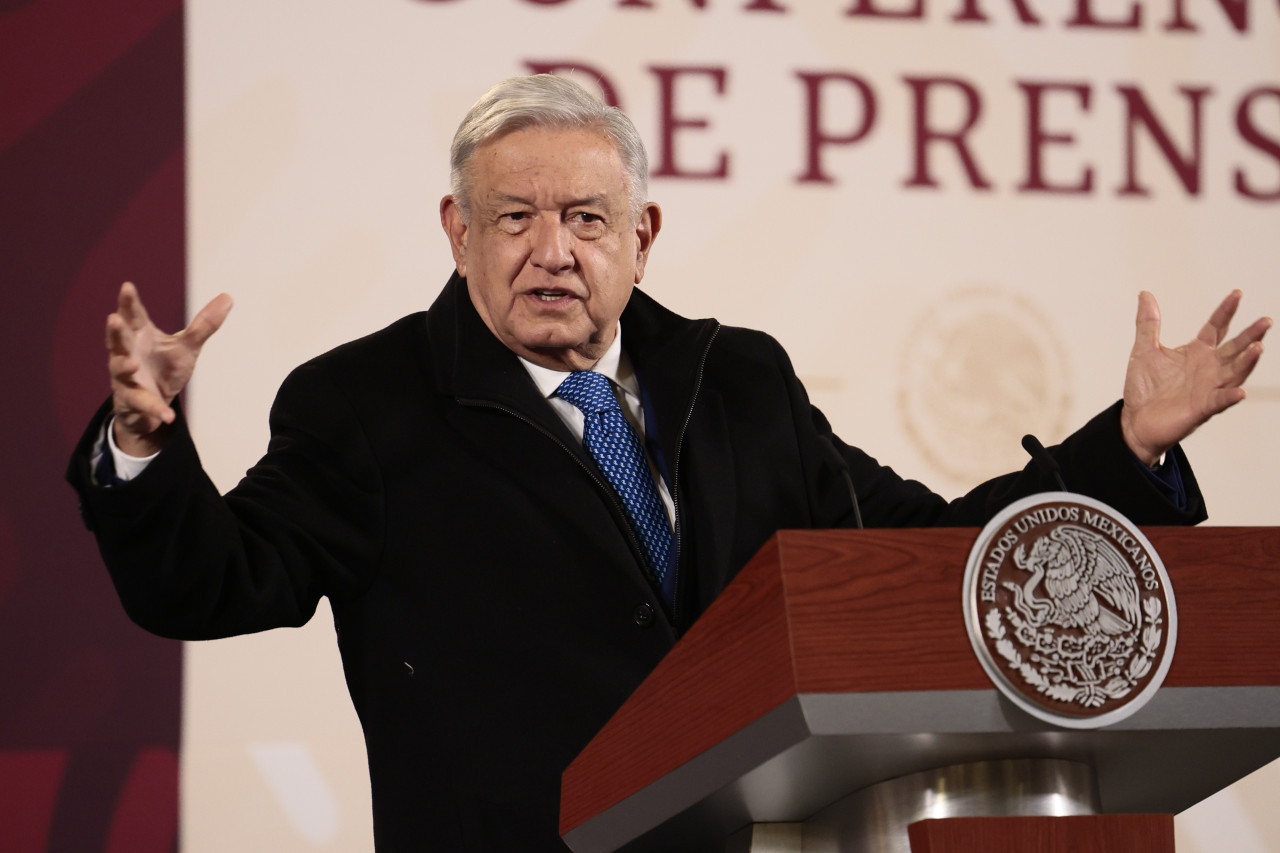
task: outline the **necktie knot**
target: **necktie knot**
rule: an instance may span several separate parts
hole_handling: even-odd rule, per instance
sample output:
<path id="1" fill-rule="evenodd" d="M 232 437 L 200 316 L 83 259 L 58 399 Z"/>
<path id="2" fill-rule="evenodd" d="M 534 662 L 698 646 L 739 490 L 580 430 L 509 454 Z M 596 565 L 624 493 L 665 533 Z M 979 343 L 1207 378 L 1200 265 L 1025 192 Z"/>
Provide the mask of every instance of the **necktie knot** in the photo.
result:
<path id="1" fill-rule="evenodd" d="M 569 402 L 585 414 L 595 414 L 620 408 L 609 381 L 604 375 L 594 371 L 578 371 L 569 374 L 557 389 L 557 395 Z"/>

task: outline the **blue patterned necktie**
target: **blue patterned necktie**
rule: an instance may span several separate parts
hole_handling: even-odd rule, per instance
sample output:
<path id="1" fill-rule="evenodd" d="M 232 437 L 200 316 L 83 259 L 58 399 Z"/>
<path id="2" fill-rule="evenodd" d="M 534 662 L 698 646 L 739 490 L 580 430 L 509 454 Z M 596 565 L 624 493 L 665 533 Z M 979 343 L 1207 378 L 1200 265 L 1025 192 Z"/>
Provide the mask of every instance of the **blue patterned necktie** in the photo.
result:
<path id="1" fill-rule="evenodd" d="M 633 528 L 640 538 L 649 561 L 649 567 L 669 603 L 671 595 L 666 582 L 668 556 L 671 546 L 671 532 L 665 510 L 650 472 L 646 456 L 636 433 L 624 416 L 607 377 L 594 371 L 572 372 L 558 387 L 556 394 L 582 411 L 584 415 L 583 443 L 611 484 L 624 506 Z"/>

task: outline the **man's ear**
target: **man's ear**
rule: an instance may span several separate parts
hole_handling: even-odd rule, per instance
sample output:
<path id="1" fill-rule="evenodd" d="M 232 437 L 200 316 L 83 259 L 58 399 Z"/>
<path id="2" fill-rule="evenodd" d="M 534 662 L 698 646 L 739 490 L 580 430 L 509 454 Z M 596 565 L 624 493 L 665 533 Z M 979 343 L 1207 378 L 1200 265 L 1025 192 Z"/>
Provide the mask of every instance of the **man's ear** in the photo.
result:
<path id="1" fill-rule="evenodd" d="M 466 278 L 466 245 L 469 226 L 463 219 L 462 213 L 457 201 L 452 195 L 445 195 L 440 202 L 440 215 L 442 227 L 449 239 L 456 267 L 460 276 Z"/>
<path id="2" fill-rule="evenodd" d="M 639 284 L 642 280 L 648 255 L 651 248 L 661 228 L 662 222 L 662 215 L 660 207 L 656 203 L 649 202 L 645 206 L 640 215 L 636 224 L 637 250 L 636 265 L 634 283 Z"/>

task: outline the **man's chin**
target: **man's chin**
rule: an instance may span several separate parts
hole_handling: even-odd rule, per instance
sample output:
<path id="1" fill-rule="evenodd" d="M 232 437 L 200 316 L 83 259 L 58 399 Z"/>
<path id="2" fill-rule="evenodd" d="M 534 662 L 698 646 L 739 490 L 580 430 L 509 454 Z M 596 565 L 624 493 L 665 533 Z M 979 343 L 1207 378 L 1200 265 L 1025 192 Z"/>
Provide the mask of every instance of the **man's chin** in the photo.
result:
<path id="1" fill-rule="evenodd" d="M 592 368 L 604 354 L 608 347 L 590 342 L 553 342 L 540 342 L 535 345 L 524 345 L 520 354 L 528 360 L 541 366 L 557 370 L 586 370 Z"/>
<path id="2" fill-rule="evenodd" d="M 562 326 L 532 330 L 529 334 L 515 336 L 513 350 L 535 364 L 562 370 L 585 370 L 593 366 L 606 352 L 613 339 L 601 340 L 593 337 L 593 330 L 567 329 Z"/>

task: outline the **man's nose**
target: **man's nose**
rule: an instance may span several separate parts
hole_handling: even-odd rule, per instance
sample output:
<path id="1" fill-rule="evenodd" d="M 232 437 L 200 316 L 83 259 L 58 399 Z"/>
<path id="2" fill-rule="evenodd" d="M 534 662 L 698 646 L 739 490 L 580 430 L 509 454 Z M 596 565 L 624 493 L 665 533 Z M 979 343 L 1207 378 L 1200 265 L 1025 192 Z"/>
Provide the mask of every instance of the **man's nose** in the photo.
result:
<path id="1" fill-rule="evenodd" d="M 531 260 L 534 265 L 550 273 L 559 273 L 573 268 L 574 260 L 572 252 L 573 238 L 567 224 L 556 219 L 542 218 L 532 229 L 532 247 Z"/>

